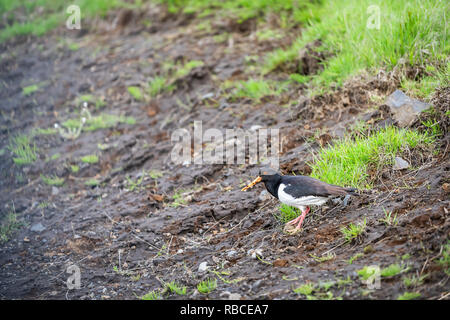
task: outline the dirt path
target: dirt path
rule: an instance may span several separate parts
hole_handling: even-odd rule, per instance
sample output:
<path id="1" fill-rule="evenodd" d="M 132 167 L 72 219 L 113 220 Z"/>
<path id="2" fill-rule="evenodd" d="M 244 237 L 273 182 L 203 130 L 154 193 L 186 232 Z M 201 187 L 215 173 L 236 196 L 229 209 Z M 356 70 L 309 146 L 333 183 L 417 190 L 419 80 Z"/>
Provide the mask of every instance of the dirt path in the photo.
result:
<path id="1" fill-rule="evenodd" d="M 305 283 L 336 282 L 322 292 L 324 297 L 350 299 L 394 299 L 406 291 L 419 291 L 422 298 L 448 297 L 450 286 L 448 277 L 437 262 L 449 235 L 449 193 L 450 161 L 442 153 L 416 169 L 389 177 L 373 191 L 351 200 L 348 206 L 332 205 L 307 217 L 304 230 L 298 235 L 287 235 L 274 216 L 279 204 L 263 192 L 262 185 L 244 193 L 239 188 L 252 178 L 252 166 L 228 165 L 181 166 L 170 163 L 171 133 L 178 128 L 189 128 L 195 119 L 203 122 L 203 129 L 250 128 L 255 125 L 280 129 L 283 146 L 280 162 L 282 171 L 308 174 L 311 153 L 332 138 L 342 136 L 344 130 L 379 106 L 370 99 L 371 95 L 388 96 L 395 86 L 381 77 L 352 83 L 333 94 L 307 99 L 301 88 L 290 87 L 283 99 L 296 102 L 286 109 L 278 97 L 255 103 L 246 99 L 232 101 L 224 96 L 220 83 L 228 79 L 246 79 L 246 57 L 264 52 L 283 43 L 259 42 L 252 37 L 252 24 L 238 29 L 233 22 L 204 31 L 197 28 L 202 19 L 163 17 L 155 14 L 155 22 L 148 28 L 139 27 L 136 15 L 124 26 L 112 31 L 91 33 L 68 38 L 81 46 L 78 50 L 71 50 L 60 40 L 61 33 L 27 41 L 19 40 L 2 47 L 0 53 L 9 53 L 0 63 L 1 98 L 1 167 L 0 197 L 4 214 L 14 206 L 18 219 L 26 224 L 0 246 L 0 297 L 18 299 L 134 299 L 173 280 L 187 288 L 187 295 L 166 294 L 165 299 L 225 299 L 229 297 L 251 299 L 294 299 L 305 298 L 291 290 Z M 79 117 L 79 96 L 87 93 L 104 100 L 104 106 L 88 105 L 92 118 L 104 113 L 136 119 L 136 123 L 120 122 L 108 128 L 83 132 L 74 140 L 64 139 L 58 134 L 34 136 L 40 157 L 31 165 L 20 167 L 14 164 L 7 149 L 9 135 L 37 128 L 52 128 L 54 124 Z M 143 86 L 151 78 L 163 72 L 164 61 L 200 60 L 204 63 L 176 81 L 176 90 L 145 102 L 133 99 L 127 91 L 128 86 Z M 355 271 L 372 264 L 383 268 L 397 263 L 410 269 L 401 274 L 381 279 L 380 289 L 369 291 Z M 359 242 L 344 244 L 339 228 L 364 219 L 368 222 L 366 232 Z M 74 264 L 81 270 L 81 289 L 67 289 L 67 267 Z M 195 291 L 197 283 L 209 277 L 218 278 L 218 288 L 206 296 Z M 427 275 L 426 279 L 413 290 L 406 288 L 401 277 Z M 48 186 L 41 181 L 41 174 L 65 177 L 64 186 Z M 398 214 L 398 225 L 388 226 L 379 220 L 384 217 L 384 209 Z M 39 90 L 28 96 L 23 95 L 21 87 L 39 82 Z M 93 164 L 81 163 L 80 157 L 97 153 L 100 162 Z M 221 42 L 214 38 L 224 30 L 229 31 L 232 40 Z M 97 178 L 98 186 L 90 187 L 84 184 L 91 178 Z M 199 271 L 199 264 L 207 262 L 208 271 Z M 350 264 L 346 261 L 359 253 L 360 257 Z M 72 172 L 70 165 L 79 165 L 79 172 Z M 318 262 L 324 253 L 331 260 Z M 251 257 L 257 248 L 259 258 Z"/>

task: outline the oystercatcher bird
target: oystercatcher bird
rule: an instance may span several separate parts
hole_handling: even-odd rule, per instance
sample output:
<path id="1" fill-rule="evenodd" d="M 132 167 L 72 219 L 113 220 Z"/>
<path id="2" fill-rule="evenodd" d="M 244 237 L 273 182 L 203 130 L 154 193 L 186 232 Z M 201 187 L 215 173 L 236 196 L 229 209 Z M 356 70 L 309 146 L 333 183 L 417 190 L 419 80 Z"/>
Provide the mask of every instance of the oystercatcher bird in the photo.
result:
<path id="1" fill-rule="evenodd" d="M 297 225 L 294 231 L 299 230 L 306 215 L 310 210 L 311 205 L 321 206 L 331 198 L 349 195 L 357 195 L 356 189 L 343 187 L 329 184 L 308 176 L 287 176 L 281 175 L 274 170 L 270 169 L 262 169 L 256 179 L 241 190 L 245 191 L 260 182 L 263 182 L 268 192 L 286 205 L 293 206 L 301 210 L 302 214 L 298 217 L 288 222 L 287 224 Z"/>

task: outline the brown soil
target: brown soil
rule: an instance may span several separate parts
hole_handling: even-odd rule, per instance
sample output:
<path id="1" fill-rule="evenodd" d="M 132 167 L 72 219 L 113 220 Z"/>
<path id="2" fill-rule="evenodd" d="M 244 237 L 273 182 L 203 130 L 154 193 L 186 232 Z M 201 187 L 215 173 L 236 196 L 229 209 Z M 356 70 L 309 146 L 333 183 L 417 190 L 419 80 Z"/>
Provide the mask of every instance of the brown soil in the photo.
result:
<path id="1" fill-rule="evenodd" d="M 151 28 L 142 25 L 143 14 L 123 11 L 96 25 L 97 30 L 77 34 L 65 30 L 40 38 L 22 38 L 0 46 L 0 53 L 7 57 L 0 62 L 1 101 L 0 146 L 4 151 L 0 156 L 1 179 L 0 186 L 1 211 L 3 215 L 14 205 L 18 219 L 26 223 L 7 242 L 0 245 L 0 298 L 13 299 L 134 299 L 173 280 L 189 288 L 186 296 L 167 294 L 166 299 L 226 299 L 229 293 L 236 293 L 247 299 L 304 299 L 291 290 L 304 283 L 351 278 L 351 284 L 330 287 L 333 296 L 345 299 L 394 299 L 406 291 L 417 291 L 426 299 L 448 298 L 449 278 L 437 262 L 449 234 L 449 198 L 450 168 L 447 127 L 439 154 L 414 168 L 382 179 L 375 189 L 350 200 L 347 206 L 331 204 L 307 216 L 301 233 L 289 236 L 273 216 L 278 209 L 277 200 L 262 196 L 263 185 L 241 193 L 240 186 L 253 178 L 251 166 L 227 165 L 180 166 L 170 163 L 171 133 L 178 128 L 188 128 L 194 120 L 203 120 L 203 129 L 249 128 L 254 125 L 280 128 L 283 147 L 280 163 L 283 173 L 310 173 L 311 152 L 341 135 L 360 118 L 370 123 L 387 122 L 372 96 L 385 98 L 398 84 L 381 74 L 376 78 L 354 80 L 335 92 L 308 99 L 301 88 L 293 86 L 282 98 L 267 99 L 255 104 L 248 100 L 228 101 L 220 95 L 220 81 L 242 77 L 246 67 L 245 55 L 261 55 L 278 44 L 259 43 L 251 36 L 257 25 L 255 20 L 241 26 L 230 20 L 213 27 L 211 32 L 196 30 L 200 20 L 191 16 L 178 17 L 153 12 Z M 30 166 L 16 167 L 7 148 L 9 136 L 36 128 L 48 128 L 76 115 L 78 108 L 74 101 L 82 93 L 105 98 L 106 106 L 98 110 L 90 103 L 89 108 L 94 116 L 102 112 L 136 117 L 137 124 L 119 124 L 113 128 L 82 133 L 76 140 L 65 140 L 58 135 L 36 136 L 35 141 L 41 157 Z M 170 59 L 179 61 L 202 60 L 205 64 L 177 82 L 177 90 L 146 102 L 135 102 L 127 92 L 127 86 L 145 85 L 151 77 L 161 73 L 163 62 Z M 367 265 L 378 265 L 382 268 L 394 263 L 404 264 L 410 267 L 406 273 L 382 280 L 380 289 L 368 291 L 355 272 Z M 206 262 L 210 270 L 224 271 L 216 289 L 206 296 L 196 292 L 196 284 L 215 274 L 198 272 L 200 262 Z M 364 219 L 368 222 L 365 234 L 353 243 L 344 244 L 339 228 Z M 301 55 L 303 74 L 317 73 L 325 56 L 314 52 L 313 45 Z M 74 263 L 81 268 L 81 289 L 68 290 L 66 268 Z M 164 176 L 154 179 L 146 176 L 139 189 L 128 191 L 127 176 L 136 181 L 143 171 L 160 170 Z M 39 174 L 64 176 L 66 183 L 61 187 L 53 188 L 43 183 Z M 414 288 L 405 288 L 401 277 L 429 274 L 424 283 Z M 383 223 L 384 209 L 398 214 L 398 225 L 389 227 Z M 81 44 L 79 50 L 73 52 L 60 44 L 59 35 Z M 25 97 L 20 88 L 38 82 L 43 84 L 38 92 Z M 79 157 L 94 153 L 99 155 L 99 164 L 81 164 Z M 225 30 L 231 34 L 233 41 L 218 43 L 212 38 Z M 183 189 L 185 202 L 176 207 L 172 196 Z M 318 262 L 311 255 L 320 256 L 327 253 L 335 254 L 330 261 Z M 102 183 L 97 187 L 87 187 L 84 182 L 94 176 Z M 40 222 L 46 229 L 36 233 L 29 229 Z M 261 259 L 252 258 L 251 249 L 261 249 Z M 69 164 L 80 164 L 79 173 L 71 173 Z M 448 89 L 435 98 L 448 102 Z M 365 253 L 351 264 L 346 262 L 357 253 Z M 297 101 L 290 108 L 280 107 L 285 102 Z M 62 155 L 56 160 L 45 161 L 57 152 Z M 97 144 L 108 144 L 109 148 L 100 152 Z M 213 99 L 201 98 L 211 92 Z M 179 100 L 191 108 L 180 107 Z M 400 258 L 410 253 L 409 260 Z"/>

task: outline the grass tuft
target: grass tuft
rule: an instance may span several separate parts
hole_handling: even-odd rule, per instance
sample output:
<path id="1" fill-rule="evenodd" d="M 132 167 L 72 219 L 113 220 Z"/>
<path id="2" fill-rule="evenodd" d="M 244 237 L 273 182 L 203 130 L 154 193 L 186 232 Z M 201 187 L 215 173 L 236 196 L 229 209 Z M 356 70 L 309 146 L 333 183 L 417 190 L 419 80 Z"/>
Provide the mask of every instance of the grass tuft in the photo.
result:
<path id="1" fill-rule="evenodd" d="M 421 295 L 420 293 L 416 292 L 406 292 L 399 296 L 398 296 L 397 300 L 412 300 L 420 297 Z"/>
<path id="2" fill-rule="evenodd" d="M 197 289 L 200 293 L 205 294 L 207 294 L 211 292 L 216 289 L 217 285 L 217 279 L 208 279 L 201 282 L 197 285 Z"/>
<path id="3" fill-rule="evenodd" d="M 94 155 L 87 155 L 82 157 L 81 160 L 83 163 L 87 163 L 92 164 L 98 163 L 99 159 L 97 155 L 93 154 Z"/>
<path id="4" fill-rule="evenodd" d="M 340 230 L 346 242 L 350 242 L 362 235 L 366 228 L 366 219 L 364 218 L 363 222 L 355 225 L 356 224 L 351 223 L 346 227 L 342 227 Z"/>
<path id="5" fill-rule="evenodd" d="M 44 183 L 51 186 L 61 186 L 63 185 L 65 180 L 64 178 L 60 178 L 55 175 L 50 176 L 46 176 L 41 174 L 41 178 Z"/>
<path id="6" fill-rule="evenodd" d="M 3 243 L 8 241 L 13 233 L 20 228 L 23 224 L 23 223 L 17 220 L 17 214 L 16 216 L 14 205 L 13 208 L 8 211 L 5 217 L 2 218 L 0 226 L 0 243 Z"/>
<path id="7" fill-rule="evenodd" d="M 312 170 L 312 176 L 328 183 L 347 186 L 352 186 L 357 188 L 372 187 L 371 181 L 368 170 L 370 168 L 378 168 L 378 171 L 385 167 L 393 164 L 395 156 L 400 153 L 420 146 L 425 148 L 434 141 L 433 137 L 426 133 L 419 133 L 418 131 L 407 129 L 401 129 L 394 127 L 388 127 L 365 136 L 360 134 L 354 138 L 347 137 L 336 142 L 333 146 L 329 146 L 320 150 L 315 162 L 311 164 Z"/>
<path id="8" fill-rule="evenodd" d="M 37 160 L 37 155 L 35 143 L 31 144 L 31 138 L 25 134 L 21 134 L 11 138 L 9 142 L 9 150 L 15 155 L 13 158 L 14 163 L 20 166 L 30 164 Z"/>

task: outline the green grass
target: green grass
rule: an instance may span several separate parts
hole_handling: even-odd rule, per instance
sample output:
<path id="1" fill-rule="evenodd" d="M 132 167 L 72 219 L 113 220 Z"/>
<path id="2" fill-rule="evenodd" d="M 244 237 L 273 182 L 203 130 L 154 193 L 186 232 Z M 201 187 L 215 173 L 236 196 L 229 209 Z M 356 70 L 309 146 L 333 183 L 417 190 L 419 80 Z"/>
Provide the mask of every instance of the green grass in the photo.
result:
<path id="1" fill-rule="evenodd" d="M 381 0 L 350 0 L 348 1 L 325 1 L 311 5 L 311 15 L 308 23 L 299 38 L 288 49 L 279 49 L 267 55 L 265 64 L 262 70 L 266 73 L 276 69 L 281 65 L 297 59 L 297 52 L 307 44 L 319 39 L 322 41 L 321 50 L 331 53 L 331 58 L 324 62 L 324 70 L 313 77 L 313 85 L 329 87 L 333 84 L 340 85 L 351 76 L 359 73 L 363 70 L 376 72 L 380 68 L 391 70 L 400 63 L 401 59 L 410 65 L 424 65 L 444 60 L 449 52 L 448 39 L 446 35 L 445 16 L 448 6 L 443 0 L 439 2 L 431 0 L 401 0 L 397 1 Z M 377 5 L 380 9 L 380 29 L 369 29 L 367 25 L 370 15 L 367 10 L 370 5 Z M 428 82 L 439 80 L 437 76 L 432 75 L 432 79 L 425 80 L 424 86 L 431 87 Z"/>
<path id="2" fill-rule="evenodd" d="M 183 193 L 186 191 L 181 190 L 177 190 L 172 196 L 173 202 L 169 204 L 169 206 L 177 208 L 177 207 L 185 205 L 187 203 L 186 199 L 183 197 Z"/>
<path id="3" fill-rule="evenodd" d="M 217 279 L 206 279 L 198 284 L 197 286 L 197 290 L 201 293 L 203 294 L 207 294 L 211 292 L 216 289 L 217 285 Z"/>
<path id="4" fill-rule="evenodd" d="M 135 118 L 131 117 L 113 115 L 111 114 L 102 113 L 97 116 L 94 116 L 89 119 L 86 119 L 86 122 L 81 130 L 86 131 L 92 131 L 109 128 L 113 127 L 120 123 L 126 123 L 124 124 L 134 125 L 136 122 Z M 81 124 L 81 121 L 80 118 L 68 119 L 61 124 L 68 129 L 75 130 L 79 128 Z"/>
<path id="5" fill-rule="evenodd" d="M 100 182 L 96 179 L 95 178 L 91 178 L 87 180 L 87 182 L 86 180 L 84 184 L 87 186 L 93 187 L 98 186 Z"/>
<path id="6" fill-rule="evenodd" d="M 420 293 L 416 292 L 406 292 L 401 295 L 398 296 L 397 300 L 412 300 L 420 297 L 421 295 Z"/>
<path id="7" fill-rule="evenodd" d="M 127 89 L 130 94 L 136 101 L 140 101 L 143 100 L 143 96 L 142 92 L 140 88 L 135 86 L 129 86 Z"/>
<path id="8" fill-rule="evenodd" d="M 187 288 L 184 286 L 182 287 L 174 281 L 170 282 L 165 284 L 167 288 L 170 292 L 175 293 L 179 295 L 185 295 L 187 291 Z"/>
<path id="9" fill-rule="evenodd" d="M 154 290 L 150 292 L 149 292 L 141 297 L 140 299 L 143 300 L 162 300 L 162 298 L 161 293 L 155 290 Z"/>
<path id="10" fill-rule="evenodd" d="M 77 173 L 79 170 L 80 169 L 78 165 L 70 165 L 71 172 L 73 173 Z"/>
<path id="11" fill-rule="evenodd" d="M 336 256 L 336 255 L 332 253 L 328 253 L 327 255 L 323 256 L 320 257 L 313 254 L 310 254 L 310 255 L 316 262 L 320 263 L 334 259 Z"/>
<path id="12" fill-rule="evenodd" d="M 301 285 L 301 286 L 294 289 L 293 291 L 298 294 L 301 294 L 306 296 L 310 296 L 314 290 L 315 288 L 315 284 L 313 283 L 308 283 Z"/>
<path id="13" fill-rule="evenodd" d="M 53 128 L 48 128 L 44 129 L 40 128 L 36 128 L 32 130 L 32 136 L 41 135 L 50 135 L 58 133 L 57 129 Z"/>
<path id="14" fill-rule="evenodd" d="M 367 280 L 371 277 L 375 275 L 377 271 L 377 269 L 370 266 L 364 266 L 362 269 L 358 270 L 357 269 L 357 273 L 362 280 Z"/>
<path id="15" fill-rule="evenodd" d="M 99 159 L 97 155 L 93 154 L 94 155 L 87 155 L 82 157 L 81 160 L 83 163 L 87 163 L 92 164 L 98 163 Z"/>
<path id="16" fill-rule="evenodd" d="M 239 81 L 234 84 L 234 89 L 231 95 L 232 98 L 249 98 L 258 101 L 262 98 L 268 96 L 277 96 L 287 89 L 286 83 L 277 82 L 262 80 L 250 79 L 246 81 Z"/>
<path id="17" fill-rule="evenodd" d="M 311 176 L 315 177 L 328 183 L 359 188 L 373 188 L 373 183 L 367 169 L 372 168 L 379 170 L 386 166 L 393 165 L 395 156 L 403 152 L 406 152 L 417 147 L 421 147 L 429 149 L 429 145 L 434 142 L 433 137 L 426 133 L 420 133 L 416 130 L 404 129 L 399 129 L 395 127 L 388 127 L 366 135 L 358 135 L 353 138 L 349 137 L 339 140 L 333 145 L 321 149 L 316 157 L 316 160 L 311 164 L 312 170 Z"/>
<path id="18" fill-rule="evenodd" d="M 168 91 L 170 90 L 170 86 L 167 85 L 167 79 L 164 77 L 160 76 L 156 76 L 150 81 L 149 82 L 148 93 L 149 93 L 151 97 L 155 97 L 163 92 L 167 90 Z"/>
<path id="19" fill-rule="evenodd" d="M 46 176 L 41 174 L 41 178 L 44 183 L 51 186 L 62 186 L 64 183 L 65 179 L 63 178 L 57 177 L 56 175 Z"/>
<path id="20" fill-rule="evenodd" d="M 279 207 L 278 211 L 273 214 L 275 218 L 279 221 L 284 224 L 296 218 L 301 215 L 301 210 L 295 207 L 289 206 L 285 204 L 281 204 Z"/>
<path id="21" fill-rule="evenodd" d="M 140 190 L 144 187 L 141 187 L 141 185 L 145 176 L 143 173 L 140 178 L 139 178 L 135 181 L 134 181 L 128 176 L 126 176 L 127 182 L 127 189 L 132 192 L 135 190 Z"/>
<path id="22" fill-rule="evenodd" d="M 157 179 L 163 177 L 164 173 L 161 171 L 154 169 L 153 169 L 149 171 L 148 174 L 152 179 Z"/>
<path id="23" fill-rule="evenodd" d="M 443 267 L 445 273 L 449 276 L 450 276 L 450 240 L 448 243 L 444 245 L 442 253 L 440 259 L 438 260 L 438 264 Z"/>
<path id="24" fill-rule="evenodd" d="M 37 150 L 35 144 L 31 142 L 31 138 L 23 133 L 18 135 L 10 138 L 8 149 L 14 154 L 13 161 L 15 164 L 20 166 L 30 164 L 37 160 Z"/>
<path id="25" fill-rule="evenodd" d="M 31 85 L 23 88 L 22 90 L 22 94 L 25 96 L 31 95 L 32 93 L 36 92 L 39 88 L 40 87 L 36 84 L 32 85 Z"/>
<path id="26" fill-rule="evenodd" d="M 346 262 L 349 264 L 353 264 L 354 261 L 359 258 L 363 256 L 365 254 L 361 253 L 358 253 L 354 255 Z"/>
<path id="27" fill-rule="evenodd" d="M 34 1 L 20 0 L 13 1 L 9 0 L 0 0 L 0 15 L 10 18 L 13 21 L 0 30 L 0 43 L 14 37 L 22 35 L 29 35 L 40 36 L 59 26 L 65 26 L 65 20 L 70 16 L 66 14 L 66 8 L 70 5 L 64 0 L 36 0 Z M 80 6 L 82 25 L 86 22 L 85 18 L 98 15 L 103 17 L 111 9 L 130 5 L 120 0 L 98 0 L 94 1 L 88 0 L 75 0 L 69 3 Z M 20 14 L 15 13 L 20 10 Z"/>
<path id="28" fill-rule="evenodd" d="M 95 109 L 99 109 L 105 106 L 106 104 L 103 98 L 97 97 L 91 94 L 85 94 L 87 95 L 82 95 L 77 98 L 76 101 L 76 105 L 80 105 L 84 102 L 90 103 L 94 105 L 95 107 Z"/>
<path id="29" fill-rule="evenodd" d="M 380 219 L 379 220 L 384 223 L 385 223 L 386 226 L 396 226 L 398 223 L 397 214 L 393 215 L 392 216 L 392 211 L 388 211 L 383 208 L 384 214 L 384 218 Z"/>
<path id="30" fill-rule="evenodd" d="M 187 76 L 192 69 L 202 66 L 204 64 L 202 61 L 196 60 L 192 60 L 187 62 L 181 66 L 178 66 L 176 69 L 174 76 L 175 79 L 179 79 L 184 77 Z"/>
<path id="31" fill-rule="evenodd" d="M 399 265 L 400 264 L 392 264 L 387 267 L 382 269 L 380 275 L 383 277 L 390 277 L 395 276 L 401 273 L 408 271 L 409 269 L 408 267 Z"/>
<path id="32" fill-rule="evenodd" d="M 426 274 L 418 277 L 416 276 L 403 277 L 403 282 L 406 287 L 414 287 L 422 285 L 424 281 L 429 275 L 430 274 Z"/>
<path id="33" fill-rule="evenodd" d="M 356 224 L 351 223 L 346 227 L 342 227 L 340 230 L 346 242 L 350 242 L 362 235 L 366 228 L 366 221 L 365 217 L 362 223 Z"/>
<path id="34" fill-rule="evenodd" d="M 0 229 L 0 243 L 3 243 L 8 241 L 13 233 L 18 230 L 22 225 L 23 227 L 23 223 L 17 220 L 17 216 L 15 212 L 14 205 L 1 220 Z"/>
<path id="35" fill-rule="evenodd" d="M 320 282 L 319 284 L 311 283 L 306 283 L 298 287 L 293 289 L 294 292 L 300 295 L 304 295 L 309 300 L 332 300 L 334 299 L 339 300 L 343 299 L 339 296 L 335 298 L 333 294 L 329 289 L 337 283 L 333 281 L 329 281 L 327 282 Z"/>

